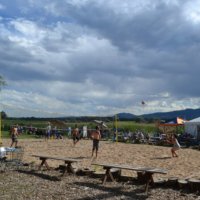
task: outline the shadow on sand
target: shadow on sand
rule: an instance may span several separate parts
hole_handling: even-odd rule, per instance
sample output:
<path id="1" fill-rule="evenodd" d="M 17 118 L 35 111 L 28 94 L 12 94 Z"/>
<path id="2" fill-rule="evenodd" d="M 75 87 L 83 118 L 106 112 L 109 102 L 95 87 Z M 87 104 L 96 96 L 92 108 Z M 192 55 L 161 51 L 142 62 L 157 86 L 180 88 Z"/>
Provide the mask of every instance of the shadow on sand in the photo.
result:
<path id="1" fill-rule="evenodd" d="M 153 160 L 157 160 L 156 159 L 160 160 L 171 159 L 173 157 L 167 156 L 163 156 L 159 157 L 154 157 L 149 159 Z"/>
<path id="2" fill-rule="evenodd" d="M 111 198 L 115 199 L 117 197 L 124 199 L 131 199 L 144 200 L 148 198 L 149 197 L 145 194 L 143 189 L 141 188 L 135 188 L 131 191 L 125 191 L 123 187 L 124 186 L 112 187 L 108 187 L 101 185 L 99 185 L 95 183 L 85 183 L 75 182 L 74 184 L 78 185 L 82 187 L 86 187 L 97 190 L 100 190 L 104 192 L 104 194 L 98 194 L 94 196 L 90 197 L 80 198 L 76 200 L 90 200 L 97 199 L 101 200 L 109 198 L 109 199 Z"/>
<path id="3" fill-rule="evenodd" d="M 59 177 L 55 176 L 51 176 L 47 174 L 39 173 L 33 170 L 29 171 L 23 170 L 16 170 L 20 173 L 23 173 L 28 175 L 32 175 L 46 180 L 53 181 L 61 181 L 61 179 Z"/>

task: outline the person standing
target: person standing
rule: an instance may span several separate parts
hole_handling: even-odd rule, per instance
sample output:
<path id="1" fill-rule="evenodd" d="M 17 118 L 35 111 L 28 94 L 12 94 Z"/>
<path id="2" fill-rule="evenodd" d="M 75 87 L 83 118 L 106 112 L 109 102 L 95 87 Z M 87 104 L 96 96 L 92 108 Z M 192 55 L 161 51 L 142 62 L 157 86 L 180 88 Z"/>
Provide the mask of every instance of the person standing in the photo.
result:
<path id="1" fill-rule="evenodd" d="M 79 130 L 77 126 L 77 124 L 75 124 L 75 127 L 72 132 L 73 144 L 75 146 L 77 142 L 78 142 L 80 138 L 79 137 Z"/>
<path id="2" fill-rule="evenodd" d="M 48 122 L 48 126 L 46 128 L 46 139 L 50 139 L 51 135 L 51 126 L 50 122 Z"/>
<path id="3" fill-rule="evenodd" d="M 177 138 L 178 138 L 176 134 L 173 134 L 171 140 L 172 141 L 168 141 L 172 144 L 173 144 L 173 147 L 171 149 L 172 157 L 178 157 L 177 153 L 175 152 L 180 149 L 181 146 L 180 145 Z"/>
<path id="4" fill-rule="evenodd" d="M 95 150 L 96 152 L 96 158 L 97 158 L 99 146 L 99 140 L 101 139 L 101 135 L 99 126 L 96 126 L 96 129 L 93 133 L 92 131 L 91 137 L 93 141 L 92 156 L 92 158 Z"/>
<path id="5" fill-rule="evenodd" d="M 17 146 L 18 142 L 18 138 L 17 138 L 19 134 L 18 133 L 18 127 L 15 125 L 12 129 L 11 135 L 11 139 L 12 141 L 10 147 L 12 147 L 15 143 L 15 149 Z"/>

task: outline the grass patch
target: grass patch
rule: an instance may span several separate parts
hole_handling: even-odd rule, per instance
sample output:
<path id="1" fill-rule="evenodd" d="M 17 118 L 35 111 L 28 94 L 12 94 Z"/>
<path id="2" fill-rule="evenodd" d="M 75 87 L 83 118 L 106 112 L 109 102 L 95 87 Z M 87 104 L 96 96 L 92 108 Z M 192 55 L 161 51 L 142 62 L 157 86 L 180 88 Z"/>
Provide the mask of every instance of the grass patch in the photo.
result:
<path id="1" fill-rule="evenodd" d="M 19 135 L 18 138 L 21 139 L 32 139 L 36 138 L 35 135 L 25 134 L 27 133 L 23 133 Z M 2 138 L 5 139 L 10 139 L 11 137 L 9 132 L 7 131 L 2 131 Z"/>

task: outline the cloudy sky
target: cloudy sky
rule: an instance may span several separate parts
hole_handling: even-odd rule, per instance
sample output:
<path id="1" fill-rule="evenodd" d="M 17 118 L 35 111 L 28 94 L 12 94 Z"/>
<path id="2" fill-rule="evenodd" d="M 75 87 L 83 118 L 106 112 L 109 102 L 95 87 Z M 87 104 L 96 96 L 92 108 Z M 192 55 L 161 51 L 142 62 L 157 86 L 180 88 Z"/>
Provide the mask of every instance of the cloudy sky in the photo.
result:
<path id="1" fill-rule="evenodd" d="M 161 112 L 191 108 L 199 108 L 200 96 L 200 0 L 194 0 L 91 0 L 0 0 L 0 74 L 7 81 L 7 86 L 1 88 L 0 99 L 0 107 L 10 116 L 16 117 L 23 116 L 47 117 L 64 116 L 103 115 L 103 116 L 115 114 L 121 112 L 128 112 L 138 115 L 146 113 Z M 141 105 L 141 101 L 145 101 L 145 105 Z"/>

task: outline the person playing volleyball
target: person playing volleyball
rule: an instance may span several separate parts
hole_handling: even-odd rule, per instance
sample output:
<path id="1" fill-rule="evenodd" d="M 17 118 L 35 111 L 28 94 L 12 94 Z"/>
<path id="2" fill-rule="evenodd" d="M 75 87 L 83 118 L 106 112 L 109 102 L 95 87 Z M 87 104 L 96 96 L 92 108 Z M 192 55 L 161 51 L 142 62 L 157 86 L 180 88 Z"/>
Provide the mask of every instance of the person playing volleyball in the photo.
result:
<path id="1" fill-rule="evenodd" d="M 173 147 L 171 149 L 172 157 L 178 157 L 177 153 L 175 152 L 180 149 L 181 146 L 180 145 L 177 138 L 178 138 L 176 134 L 173 134 L 170 141 L 167 141 L 172 144 L 173 144 Z"/>

